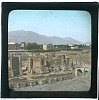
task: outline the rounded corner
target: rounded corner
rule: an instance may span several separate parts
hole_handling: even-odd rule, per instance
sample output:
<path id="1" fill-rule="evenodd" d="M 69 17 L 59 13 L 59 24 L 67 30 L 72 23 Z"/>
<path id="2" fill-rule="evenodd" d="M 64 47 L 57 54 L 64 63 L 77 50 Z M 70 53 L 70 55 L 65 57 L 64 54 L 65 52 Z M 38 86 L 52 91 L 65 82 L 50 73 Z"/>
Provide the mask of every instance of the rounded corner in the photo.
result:
<path id="1" fill-rule="evenodd" d="M 85 10 L 86 13 L 87 11 L 87 13 L 90 17 L 91 19 L 91 15 L 90 11 Z"/>
<path id="2" fill-rule="evenodd" d="M 10 12 L 9 10 L 8 17 L 9 17 L 11 13 L 12 13 L 17 10 L 11 10 Z"/>

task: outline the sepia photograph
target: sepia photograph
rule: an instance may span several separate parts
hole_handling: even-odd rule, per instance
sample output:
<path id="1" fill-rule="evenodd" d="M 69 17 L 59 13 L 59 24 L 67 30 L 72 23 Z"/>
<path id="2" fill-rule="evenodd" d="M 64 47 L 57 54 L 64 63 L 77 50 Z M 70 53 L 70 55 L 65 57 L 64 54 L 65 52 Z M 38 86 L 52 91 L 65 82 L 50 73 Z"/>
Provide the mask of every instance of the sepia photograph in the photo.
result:
<path id="1" fill-rule="evenodd" d="M 78 10 L 13 10 L 9 13 L 8 20 L 8 76 L 9 88 L 13 90 L 14 91 L 89 91 L 91 86 L 91 16 L 89 12 L 88 11 Z"/>

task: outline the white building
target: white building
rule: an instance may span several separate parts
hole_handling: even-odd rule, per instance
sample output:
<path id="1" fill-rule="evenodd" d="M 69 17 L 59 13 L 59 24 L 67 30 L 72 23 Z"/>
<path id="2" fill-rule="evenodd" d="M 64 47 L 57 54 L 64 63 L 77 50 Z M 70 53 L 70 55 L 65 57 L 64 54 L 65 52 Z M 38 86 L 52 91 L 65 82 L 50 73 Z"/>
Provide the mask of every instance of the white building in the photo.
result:
<path id="1" fill-rule="evenodd" d="M 47 51 L 48 50 L 54 50 L 54 46 L 51 44 L 47 44 L 49 45 L 43 45 L 43 50 Z"/>

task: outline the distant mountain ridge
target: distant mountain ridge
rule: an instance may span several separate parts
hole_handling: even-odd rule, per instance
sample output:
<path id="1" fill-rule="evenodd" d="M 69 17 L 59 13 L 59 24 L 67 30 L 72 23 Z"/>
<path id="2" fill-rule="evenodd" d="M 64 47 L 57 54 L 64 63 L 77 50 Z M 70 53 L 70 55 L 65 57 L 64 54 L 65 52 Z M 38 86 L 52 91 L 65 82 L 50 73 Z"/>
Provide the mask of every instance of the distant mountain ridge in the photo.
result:
<path id="1" fill-rule="evenodd" d="M 35 32 L 31 31 L 18 30 L 16 31 L 10 31 L 8 35 L 8 42 L 12 42 L 19 43 L 23 42 L 30 43 L 28 42 L 33 43 L 34 42 L 40 44 L 50 44 L 50 43 L 55 45 L 56 43 L 57 45 L 64 44 L 82 44 L 82 42 L 74 39 L 70 37 L 60 38 L 62 37 L 54 36 L 50 36 L 50 37 L 43 35 L 41 35 Z"/>

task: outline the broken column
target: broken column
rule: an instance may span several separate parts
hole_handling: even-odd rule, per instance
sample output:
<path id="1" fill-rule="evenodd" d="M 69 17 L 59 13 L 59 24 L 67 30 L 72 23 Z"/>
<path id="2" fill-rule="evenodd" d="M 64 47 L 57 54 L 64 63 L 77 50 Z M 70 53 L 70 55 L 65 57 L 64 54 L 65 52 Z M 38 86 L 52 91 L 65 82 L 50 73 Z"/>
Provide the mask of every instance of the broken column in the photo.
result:
<path id="1" fill-rule="evenodd" d="M 68 56 L 67 61 L 67 65 L 69 65 L 69 60 L 70 58 Z"/>
<path id="2" fill-rule="evenodd" d="M 65 56 L 66 55 L 62 55 L 62 65 L 66 66 L 64 65 L 66 65 Z"/>
<path id="3" fill-rule="evenodd" d="M 12 61 L 13 55 L 11 58 L 10 56 L 9 63 L 8 64 L 12 71 Z"/>
<path id="4" fill-rule="evenodd" d="M 29 58 L 29 69 L 28 69 L 30 73 L 33 67 L 33 59 L 31 58 Z"/>
<path id="5" fill-rule="evenodd" d="M 61 59 L 62 57 L 62 63 L 61 67 L 62 71 L 65 71 L 66 64 L 65 55 L 62 55 Z"/>
<path id="6" fill-rule="evenodd" d="M 20 75 L 22 75 L 22 57 L 19 57 L 19 67 Z"/>
<path id="7" fill-rule="evenodd" d="M 65 55 L 62 55 L 62 58 L 65 59 Z"/>
<path id="8" fill-rule="evenodd" d="M 77 69 L 75 69 L 75 76 L 77 76 Z"/>

